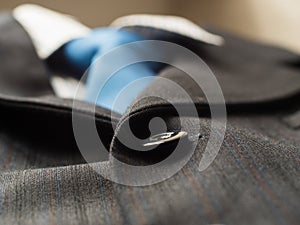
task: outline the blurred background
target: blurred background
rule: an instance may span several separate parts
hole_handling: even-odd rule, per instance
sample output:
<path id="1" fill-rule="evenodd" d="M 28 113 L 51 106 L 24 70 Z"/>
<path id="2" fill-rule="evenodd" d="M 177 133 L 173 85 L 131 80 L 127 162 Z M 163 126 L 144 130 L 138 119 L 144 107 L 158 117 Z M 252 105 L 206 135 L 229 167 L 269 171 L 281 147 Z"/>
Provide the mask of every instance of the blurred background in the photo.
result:
<path id="1" fill-rule="evenodd" d="M 83 23 L 91 27 L 96 27 L 108 25 L 111 21 L 120 16 L 136 13 L 169 14 L 183 16 L 201 25 L 209 25 L 223 29 L 257 41 L 268 43 L 284 47 L 292 51 L 300 53 L 300 0 L 150 0 L 80 0 L 38 0 L 34 1 L 18 0 L 0 0 L 0 10 L 9 10 L 23 3 L 34 3 L 65 13 L 75 16 Z"/>

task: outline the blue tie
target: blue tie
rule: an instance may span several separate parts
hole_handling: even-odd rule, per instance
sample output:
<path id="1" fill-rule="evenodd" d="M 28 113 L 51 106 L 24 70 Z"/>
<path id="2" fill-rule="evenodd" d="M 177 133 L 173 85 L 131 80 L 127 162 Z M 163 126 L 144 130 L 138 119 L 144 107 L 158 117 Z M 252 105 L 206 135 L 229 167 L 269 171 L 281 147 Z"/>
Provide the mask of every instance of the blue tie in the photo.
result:
<path id="1" fill-rule="evenodd" d="M 100 28 L 94 30 L 86 37 L 73 40 L 66 44 L 64 48 L 64 54 L 68 62 L 71 66 L 79 71 L 85 71 L 90 66 L 87 79 L 86 87 L 85 100 L 100 106 L 117 112 L 123 114 L 136 96 L 150 83 L 155 75 L 154 68 L 151 63 L 139 63 L 128 66 L 118 71 L 106 82 L 104 87 L 103 87 L 99 96 L 99 86 L 104 85 L 100 82 L 104 82 L 103 77 L 103 70 L 97 66 L 97 63 L 93 64 L 97 58 L 101 56 L 116 47 L 128 43 L 143 40 L 141 36 L 124 30 L 111 28 Z M 135 80 L 147 77 L 147 79 L 143 79 L 142 83 L 126 90 L 126 98 L 123 97 L 121 102 L 119 101 L 113 108 L 113 104 L 121 90 Z M 128 54 L 132 54 L 132 52 L 128 52 Z"/>

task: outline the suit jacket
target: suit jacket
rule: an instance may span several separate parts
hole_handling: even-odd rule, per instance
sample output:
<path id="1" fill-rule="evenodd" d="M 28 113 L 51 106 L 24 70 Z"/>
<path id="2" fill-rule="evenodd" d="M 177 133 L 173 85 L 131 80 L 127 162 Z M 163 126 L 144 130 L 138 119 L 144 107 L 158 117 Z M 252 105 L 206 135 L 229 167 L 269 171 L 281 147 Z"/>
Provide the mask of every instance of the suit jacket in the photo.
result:
<path id="1" fill-rule="evenodd" d="M 198 171 L 198 164 L 210 134 L 210 122 L 209 105 L 204 95 L 193 81 L 180 70 L 168 66 L 157 75 L 172 80 L 184 87 L 195 103 L 199 114 L 197 120 L 201 125 L 201 137 L 193 140 L 197 147 L 192 159 L 175 175 L 157 184 L 140 187 L 127 186 L 110 181 L 96 173 L 85 161 L 81 155 L 74 138 L 72 126 L 72 100 L 59 98 L 54 95 L 49 81 L 50 71 L 46 62 L 39 59 L 29 37 L 20 24 L 8 13 L 2 13 L 0 17 L 0 56 L 1 60 L 0 73 L 0 153 L 0 224 L 240 224 L 300 224 L 300 181 L 299 176 L 300 162 L 299 156 L 300 120 L 297 112 L 300 108 L 300 57 L 293 53 L 271 46 L 262 45 L 219 31 L 213 31 L 225 38 L 224 46 L 214 46 L 187 39 L 180 39 L 180 43 L 200 56 L 210 67 L 216 75 L 224 94 L 228 115 L 226 135 L 218 155 L 209 168 L 202 172 Z M 97 107 L 95 113 L 96 125 L 101 131 L 99 135 L 104 144 L 110 151 L 110 155 L 130 164 L 137 165 L 153 164 L 166 156 L 162 152 L 173 147 L 162 144 L 159 151 L 139 153 L 122 145 L 113 131 L 112 125 L 121 133 L 123 121 L 130 120 L 133 132 L 141 137 L 147 137 L 149 120 L 158 116 L 165 120 L 169 131 L 181 130 L 177 115 L 170 104 L 155 98 L 142 98 L 157 92 L 170 98 L 176 103 L 188 108 L 187 103 L 173 88 L 155 81 L 141 94 L 125 115 L 111 114 L 108 110 Z M 93 116 L 88 103 L 78 101 L 75 109 L 81 113 L 82 119 Z M 107 162 L 114 163 L 113 157 L 101 162 L 95 160 L 99 170 L 107 171 Z M 193 133 L 194 118 L 186 114 L 186 120 L 190 125 L 186 133 Z M 145 28 L 134 27 L 136 32 L 145 32 Z"/>

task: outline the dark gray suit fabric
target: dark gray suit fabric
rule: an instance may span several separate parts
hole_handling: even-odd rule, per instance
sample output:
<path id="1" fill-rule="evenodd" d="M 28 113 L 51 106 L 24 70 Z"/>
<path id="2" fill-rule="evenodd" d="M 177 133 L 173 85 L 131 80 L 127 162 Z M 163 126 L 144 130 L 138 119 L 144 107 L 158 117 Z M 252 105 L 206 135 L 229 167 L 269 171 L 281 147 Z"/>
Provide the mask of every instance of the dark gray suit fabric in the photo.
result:
<path id="1" fill-rule="evenodd" d="M 32 97 L 45 95 L 53 93 L 51 89 L 48 77 L 48 72 L 43 64 L 38 58 L 30 39 L 26 34 L 25 30 L 19 28 L 17 21 L 13 20 L 9 13 L 2 13 L 0 16 L 0 47 L 1 51 L 0 86 L 1 94 L 13 95 L 28 96 Z"/>
<path id="2" fill-rule="evenodd" d="M 52 95 L 44 96 L 44 92 L 35 89 L 36 85 L 25 86 L 22 82 L 24 72 L 28 74 L 26 82 L 31 82 L 32 67 L 39 68 L 41 82 L 47 84 L 48 69 L 37 57 L 29 40 L 25 45 L 29 48 L 20 48 L 11 44 L 9 49 L 4 47 L 0 59 L 8 61 L 11 57 L 9 51 L 18 52 L 14 59 L 20 62 L 29 58 L 35 63 L 24 67 L 19 71 L 11 71 L 11 64 L 1 64 L 0 74 L 1 84 L 10 83 L 10 93 L 1 89 L 0 104 L 1 121 L 0 144 L 1 157 L 0 161 L 0 224 L 247 224 L 299 224 L 300 218 L 299 210 L 300 206 L 299 153 L 300 130 L 291 128 L 284 120 L 290 113 L 299 110 L 300 70 L 297 62 L 298 56 L 280 49 L 255 44 L 223 33 L 226 43 L 223 47 L 216 47 L 190 42 L 189 47 L 197 53 L 211 66 L 220 82 L 226 99 L 229 116 L 226 136 L 219 154 L 209 168 L 203 172 L 199 172 L 198 164 L 210 134 L 210 121 L 208 105 L 203 95 L 198 93 L 198 87 L 180 71 L 169 67 L 159 75 L 177 81 L 194 98 L 199 114 L 197 121 L 201 124 L 201 138 L 195 140 L 197 144 L 196 152 L 186 166 L 173 177 L 160 183 L 144 187 L 133 187 L 116 184 L 105 179 L 96 173 L 85 163 L 78 151 L 72 132 L 71 114 L 72 101 L 63 99 L 59 99 Z M 164 118 L 170 131 L 180 129 L 177 116 L 171 106 L 156 98 L 141 98 L 156 91 L 173 97 L 176 103 L 189 108 L 184 99 L 169 87 L 154 81 L 131 107 L 131 111 L 121 118 L 117 115 L 110 120 L 110 112 L 97 107 L 96 116 L 97 126 L 106 132 L 99 133 L 115 157 L 133 164 L 152 163 L 161 156 L 139 154 L 121 145 L 112 130 L 111 125 L 116 125 L 118 131 L 122 131 L 122 121 L 131 120 L 133 131 L 141 135 L 147 135 L 148 120 L 157 115 Z M 8 40 L 19 42 L 30 39 L 10 15 L 2 16 L 0 29 L 7 27 L 6 33 L 1 31 L 0 36 L 9 34 L 15 38 L 1 39 L 3 47 Z M 82 118 L 91 116 L 90 105 L 82 102 L 76 110 L 82 114 Z M 98 169 L 106 172 L 112 172 L 109 163 L 115 163 L 111 157 L 109 161 L 97 162 Z M 187 123 L 196 121 L 186 113 Z M 22 83 L 9 81 L 10 75 Z M 30 87 L 30 91 L 18 91 L 20 84 L 24 90 Z M 194 133 L 192 124 L 187 132 Z M 31 57 L 17 57 L 21 53 Z M 50 91 L 47 86 L 45 93 Z"/>

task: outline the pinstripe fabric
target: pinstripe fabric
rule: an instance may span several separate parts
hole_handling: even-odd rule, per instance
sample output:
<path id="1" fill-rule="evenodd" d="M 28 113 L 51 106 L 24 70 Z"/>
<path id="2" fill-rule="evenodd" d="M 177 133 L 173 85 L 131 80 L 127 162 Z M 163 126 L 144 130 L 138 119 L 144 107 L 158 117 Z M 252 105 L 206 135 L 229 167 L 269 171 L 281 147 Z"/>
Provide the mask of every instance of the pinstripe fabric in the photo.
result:
<path id="1" fill-rule="evenodd" d="M 208 169 L 200 173 L 198 169 L 198 164 L 207 142 L 210 132 L 210 120 L 205 115 L 200 119 L 202 136 L 198 141 L 196 151 L 189 163 L 178 173 L 169 179 L 154 185 L 143 187 L 133 187 L 116 184 L 103 178 L 92 170 L 83 160 L 75 146 L 72 138 L 71 107 L 69 102 L 54 97 L 25 100 L 19 97 L 10 96 L 10 100 L 0 95 L 0 224 L 51 224 L 84 224 L 197 224 L 282 225 L 289 224 L 296 225 L 300 223 L 300 181 L 299 177 L 300 161 L 299 143 L 300 139 L 300 129 L 293 129 L 284 122 L 283 118 L 299 106 L 299 96 L 295 95 L 296 101 L 274 110 L 275 103 L 267 103 L 266 96 L 255 96 L 264 93 L 259 84 L 256 90 L 252 90 L 261 74 L 255 74 L 253 79 L 246 76 L 251 68 L 250 61 L 232 70 L 240 68 L 246 71 L 243 75 L 250 85 L 245 88 L 236 88 L 232 91 L 233 87 L 224 80 L 225 93 L 231 104 L 236 103 L 235 107 L 228 104 L 229 115 L 226 136 L 219 154 Z M 263 74 L 271 71 L 273 76 L 269 98 L 283 97 L 288 98 L 288 103 L 292 95 L 299 92 L 297 81 L 298 70 L 280 62 L 284 59 L 295 59 L 293 54 L 263 47 L 273 59 L 265 67 L 255 60 L 255 73 L 263 70 Z M 97 113 L 97 125 L 105 129 L 104 139 L 114 152 L 118 153 L 118 145 L 112 141 L 113 134 L 109 127 L 110 123 L 117 123 L 109 120 L 109 113 L 99 109 Z M 217 71 L 226 68 L 231 68 L 227 59 L 217 62 L 218 56 L 222 54 L 221 50 L 202 46 L 209 56 L 208 61 L 216 66 Z M 172 71 L 160 75 L 172 78 L 187 88 L 196 101 L 200 99 L 190 81 Z M 149 108 L 158 108 L 153 115 L 165 113 L 158 103 L 147 98 L 146 103 L 135 104 L 132 108 L 144 116 L 148 111 L 138 110 L 145 106 Z M 276 90 L 281 81 L 280 73 L 274 72 L 276 65 L 286 73 L 287 81 L 284 89 Z M 108 162 L 98 162 L 93 165 L 103 172 L 112 172 Z M 167 109 L 166 116 L 170 122 L 170 128 L 176 129 L 176 117 Z M 262 46 L 246 48 L 247 43 L 242 42 L 243 49 L 241 55 L 247 58 L 247 51 L 252 52 Z M 230 45 L 234 45 L 235 40 L 226 46 L 224 51 L 232 52 L 229 57 L 239 57 L 239 50 L 231 51 Z M 147 91 L 160 91 L 165 89 L 154 83 Z M 40 61 L 35 72 L 47 72 Z M 200 113 L 205 107 L 205 102 L 196 102 Z M 259 99 L 260 103 L 245 107 L 243 101 L 252 103 Z M 126 152 L 123 156 L 133 160 L 148 160 L 131 158 Z M 1 80 L 8 76 L 0 71 Z M 167 89 L 166 94 L 173 95 L 172 90 Z M 82 104 L 81 111 L 86 110 L 86 105 Z M 181 102 L 181 97 L 174 94 L 177 100 Z M 249 95 L 242 95 L 245 89 Z"/>
<path id="2" fill-rule="evenodd" d="M 235 224 L 298 224 L 300 217 L 298 210 L 300 206 L 299 201 L 299 191 L 300 186 L 299 175 L 300 166 L 299 159 L 299 147 L 286 131 L 284 135 L 267 129 L 270 124 L 282 131 L 288 130 L 281 122 L 273 118 L 264 118 L 244 120 L 240 118 L 231 118 L 230 123 L 222 149 L 213 164 L 204 172 L 198 173 L 196 156 L 183 170 L 173 177 L 161 183 L 146 187 L 128 187 L 111 183 L 100 176 L 86 165 L 73 165 L 65 167 L 26 169 L 20 167 L 16 171 L 12 165 L 20 163 L 16 157 L 6 154 L 6 159 L 1 161 L 1 218 L 2 224 L 166 224 L 207 224 L 212 223 Z M 207 137 L 206 135 L 199 141 L 197 152 L 201 152 Z M 203 120 L 203 133 L 208 132 L 209 120 Z M 108 169 L 105 162 L 97 165 L 103 170 Z M 9 145 L 7 139 L 2 148 Z M 299 137 L 300 131 L 293 133 Z"/>

